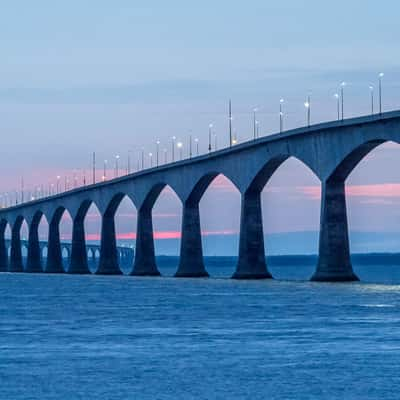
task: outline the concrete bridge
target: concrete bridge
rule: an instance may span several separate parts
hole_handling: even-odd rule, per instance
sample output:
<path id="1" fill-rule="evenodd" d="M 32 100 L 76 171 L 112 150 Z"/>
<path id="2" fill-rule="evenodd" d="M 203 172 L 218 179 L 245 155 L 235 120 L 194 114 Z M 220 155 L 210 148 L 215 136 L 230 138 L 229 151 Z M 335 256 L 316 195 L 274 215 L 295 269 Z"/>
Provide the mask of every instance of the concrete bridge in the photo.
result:
<path id="1" fill-rule="evenodd" d="M 25 219 L 29 228 L 28 252 L 26 272 L 41 272 L 38 226 L 43 214 L 49 223 L 48 250 L 45 272 L 62 272 L 59 222 L 66 209 L 73 219 L 73 227 L 70 264 L 67 273 L 89 274 L 85 241 L 84 218 L 91 204 L 96 203 L 102 218 L 100 257 L 97 274 L 121 274 L 118 262 L 114 216 L 120 202 L 127 195 L 138 209 L 136 251 L 131 275 L 160 275 L 155 261 L 152 216 L 152 208 L 163 188 L 168 185 L 176 192 L 183 205 L 182 230 L 179 267 L 176 272 L 176 277 L 201 277 L 208 276 L 203 260 L 200 224 L 199 202 L 207 188 L 217 175 L 222 174 L 231 180 L 241 194 L 241 215 L 238 263 L 233 278 L 242 279 L 271 278 L 266 265 L 261 208 L 261 191 L 271 177 L 284 161 L 291 157 L 297 158 L 310 168 L 321 181 L 322 191 L 318 263 L 312 281 L 348 281 L 357 280 L 351 265 L 346 208 L 345 181 L 355 166 L 375 147 L 387 141 L 400 142 L 400 111 L 319 124 L 257 139 L 205 155 L 145 170 L 108 181 L 79 188 L 60 194 L 0 210 L 0 269 L 15 272 L 22 271 L 20 228 Z M 9 260 L 6 249 L 4 235 L 7 224 L 11 226 L 11 250 Z"/>
<path id="2" fill-rule="evenodd" d="M 130 247 L 118 246 L 117 249 L 117 255 L 119 264 L 126 265 L 132 262 L 134 258 L 134 251 Z M 100 245 L 96 244 L 86 244 L 88 262 L 95 265 L 100 257 Z M 71 256 L 72 243 L 60 242 L 61 256 L 64 265 L 69 265 Z M 42 265 L 47 260 L 48 250 L 48 241 L 39 241 L 40 260 Z M 22 257 L 27 256 L 29 249 L 29 240 L 21 240 L 21 253 Z M 11 245 L 12 241 L 9 239 L 5 239 L 5 249 L 8 256 L 11 254 Z M 2 270 L 4 273 L 4 268 Z"/>

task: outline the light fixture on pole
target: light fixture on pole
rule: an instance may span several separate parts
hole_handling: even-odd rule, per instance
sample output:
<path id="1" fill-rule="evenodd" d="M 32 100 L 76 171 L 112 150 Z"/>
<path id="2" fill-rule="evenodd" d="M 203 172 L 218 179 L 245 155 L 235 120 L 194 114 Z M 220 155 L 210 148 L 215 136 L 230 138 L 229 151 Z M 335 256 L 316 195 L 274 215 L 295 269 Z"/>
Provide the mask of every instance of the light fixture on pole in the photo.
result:
<path id="1" fill-rule="evenodd" d="M 190 133 L 189 138 L 189 158 L 192 158 L 192 136 Z"/>
<path id="2" fill-rule="evenodd" d="M 176 136 L 173 136 L 172 139 L 172 162 L 176 161 L 175 160 L 175 146 Z"/>
<path id="3" fill-rule="evenodd" d="M 182 142 L 178 142 L 177 145 L 178 150 L 179 148 L 180 154 L 180 160 L 182 160 L 183 150 L 183 144 Z"/>
<path id="4" fill-rule="evenodd" d="M 337 120 L 340 120 L 340 97 L 338 93 L 336 93 L 335 92 L 334 97 L 336 100 L 336 106 L 337 116 Z"/>
<path id="5" fill-rule="evenodd" d="M 128 150 L 128 157 L 127 172 L 129 175 L 131 172 L 131 150 Z"/>
<path id="6" fill-rule="evenodd" d="M 382 114 L 382 78 L 384 77 L 384 73 L 382 72 L 380 73 L 379 74 L 379 113 Z"/>
<path id="7" fill-rule="evenodd" d="M 311 108 L 310 96 L 309 94 L 306 101 L 304 104 L 305 108 L 306 108 L 307 120 L 307 127 L 310 127 Z"/>
<path id="8" fill-rule="evenodd" d="M 229 145 L 232 146 L 232 113 L 231 100 L 229 100 Z"/>
<path id="9" fill-rule="evenodd" d="M 253 139 L 255 140 L 257 136 L 256 127 L 257 123 L 256 114 L 258 110 L 259 109 L 255 108 L 253 110 Z"/>
<path id="10" fill-rule="evenodd" d="M 210 153 L 212 149 L 211 142 L 212 130 L 213 124 L 209 124 L 209 137 L 208 150 Z"/>
<path id="11" fill-rule="evenodd" d="M 153 155 L 150 151 L 149 155 L 150 163 L 150 169 L 153 165 L 153 163 L 152 159 Z"/>
<path id="12" fill-rule="evenodd" d="M 106 181 L 107 177 L 107 164 L 108 162 L 105 158 L 103 165 L 103 181 Z"/>
<path id="13" fill-rule="evenodd" d="M 344 87 L 346 86 L 346 82 L 343 81 L 340 85 L 341 99 L 341 116 L 342 122 L 344 119 Z"/>
<path id="14" fill-rule="evenodd" d="M 156 142 L 156 165 L 158 168 L 159 164 L 159 148 L 160 142 L 158 139 Z"/>
<path id="15" fill-rule="evenodd" d="M 284 99 L 281 98 L 280 101 L 279 115 L 280 117 L 280 133 L 282 133 L 283 129 L 283 107 Z"/>
<path id="16" fill-rule="evenodd" d="M 371 84 L 369 87 L 370 93 L 370 97 L 371 111 L 371 115 L 375 114 L 374 113 L 374 88 Z"/>
<path id="17" fill-rule="evenodd" d="M 95 174 L 96 168 L 96 154 L 97 153 L 93 152 L 92 159 L 92 183 L 95 184 L 96 182 L 96 172 Z"/>
<path id="18" fill-rule="evenodd" d="M 144 149 L 142 146 L 141 153 L 141 168 L 143 171 L 144 167 Z"/>
<path id="19" fill-rule="evenodd" d="M 61 178 L 58 174 L 57 179 L 57 194 L 61 193 L 60 192 L 60 178 Z"/>
<path id="20" fill-rule="evenodd" d="M 164 155 L 164 162 L 166 165 L 167 161 L 167 149 L 165 148 L 163 149 Z"/>
<path id="21" fill-rule="evenodd" d="M 117 178 L 119 175 L 119 164 L 118 162 L 120 157 L 121 156 L 117 155 L 115 157 L 115 177 Z"/>
<path id="22" fill-rule="evenodd" d="M 214 139 L 214 150 L 216 151 L 218 150 L 217 141 L 217 135 L 214 131 L 213 135 Z"/>
<path id="23" fill-rule="evenodd" d="M 196 154 L 198 157 L 199 153 L 199 139 L 197 138 L 193 139 L 195 140 L 196 146 Z"/>

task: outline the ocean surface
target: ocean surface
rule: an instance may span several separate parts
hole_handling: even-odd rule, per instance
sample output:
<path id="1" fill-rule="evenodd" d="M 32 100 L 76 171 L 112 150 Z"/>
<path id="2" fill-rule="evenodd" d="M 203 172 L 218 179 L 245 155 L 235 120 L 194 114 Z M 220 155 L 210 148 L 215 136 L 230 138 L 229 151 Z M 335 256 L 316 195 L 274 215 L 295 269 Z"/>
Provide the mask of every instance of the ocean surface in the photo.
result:
<path id="1" fill-rule="evenodd" d="M 228 278 L 234 270 L 232 259 L 206 259 L 211 279 L 177 279 L 170 277 L 175 271 L 175 259 L 162 258 L 158 261 L 163 278 L 111 277 L 0 273 L 0 399 L 14 400 L 134 399 L 400 399 L 400 264 L 370 263 L 355 264 L 355 270 L 363 282 L 340 284 L 311 283 L 307 281 L 314 269 L 314 264 L 271 260 L 269 269 L 277 279 L 269 281 L 235 281 Z"/>

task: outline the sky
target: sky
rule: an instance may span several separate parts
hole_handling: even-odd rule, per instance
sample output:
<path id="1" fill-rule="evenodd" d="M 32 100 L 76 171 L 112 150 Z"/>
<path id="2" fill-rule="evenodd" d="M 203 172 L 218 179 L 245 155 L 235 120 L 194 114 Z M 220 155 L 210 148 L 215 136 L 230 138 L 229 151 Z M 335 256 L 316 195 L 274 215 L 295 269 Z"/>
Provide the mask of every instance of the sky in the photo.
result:
<path id="1" fill-rule="evenodd" d="M 232 98 L 234 131 L 239 143 L 252 136 L 252 110 L 256 107 L 261 135 L 270 135 L 279 129 L 279 99 L 284 98 L 284 128 L 288 129 L 305 124 L 304 100 L 310 93 L 312 122 L 335 119 L 336 105 L 333 96 L 341 82 L 345 80 L 345 116 L 368 114 L 370 110 L 370 84 L 377 88 L 378 73 L 383 71 L 383 110 L 400 108 L 399 2 L 391 0 L 383 2 L 350 0 L 330 2 L 290 0 L 284 2 L 205 0 L 201 2 L 173 1 L 71 1 L 66 2 L 17 0 L 1 2 L 0 23 L 0 131 L 2 135 L 0 192 L 4 202 L 5 194 L 19 191 L 22 177 L 26 191 L 46 190 L 52 183 L 54 191 L 59 175 L 62 188 L 67 177 L 71 186 L 75 177 L 80 185 L 84 176 L 89 180 L 92 152 L 97 156 L 97 180 L 103 175 L 103 160 L 107 159 L 107 177 L 115 174 L 115 156 L 119 155 L 119 174 L 126 170 L 128 154 L 134 169 L 144 148 L 146 166 L 150 163 L 149 153 L 156 153 L 156 140 L 160 141 L 160 160 L 165 147 L 169 159 L 172 135 L 183 143 L 183 155 L 187 156 L 189 136 L 198 138 L 200 152 L 206 152 L 208 125 L 213 122 L 218 147 L 227 146 L 227 103 Z M 352 173 L 347 182 L 349 224 L 353 249 L 397 251 L 400 244 L 400 174 L 400 145 L 388 142 L 370 153 Z M 313 173 L 297 160 L 289 160 L 280 167 L 263 192 L 263 218 L 269 251 L 273 253 L 316 252 L 319 225 L 320 183 Z M 226 253 L 236 253 L 239 224 L 240 197 L 233 185 L 223 177 L 218 177 L 205 194 L 201 204 L 201 222 L 206 253 L 218 253 L 218 245 Z M 156 244 L 159 252 L 178 252 L 181 205 L 172 191 L 166 188 L 153 209 Z M 134 241 L 136 218 L 134 207 L 125 199 L 116 216 L 119 240 Z M 98 239 L 99 215 L 92 207 L 86 221 L 88 239 Z M 67 241 L 71 225 L 66 221 L 62 229 Z M 46 227 L 41 228 L 42 237 L 46 236 Z"/>

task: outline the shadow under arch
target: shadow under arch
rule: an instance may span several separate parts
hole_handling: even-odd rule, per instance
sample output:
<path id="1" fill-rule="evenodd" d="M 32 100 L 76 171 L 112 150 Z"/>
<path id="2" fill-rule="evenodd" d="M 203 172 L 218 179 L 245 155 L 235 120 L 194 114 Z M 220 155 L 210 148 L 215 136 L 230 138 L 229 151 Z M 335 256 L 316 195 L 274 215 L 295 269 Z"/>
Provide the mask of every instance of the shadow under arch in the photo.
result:
<path id="1" fill-rule="evenodd" d="M 33 216 L 29 226 L 28 243 L 28 251 L 26 265 L 26 272 L 33 272 L 31 273 L 43 272 L 42 261 L 42 255 L 40 247 L 39 238 L 39 226 L 45 219 L 46 223 L 47 221 L 46 217 L 41 210 L 38 210 Z"/>
<path id="2" fill-rule="evenodd" d="M 137 211 L 136 247 L 133 269 L 129 275 L 140 276 L 159 276 L 160 274 L 156 263 L 154 237 L 153 220 L 153 208 L 162 191 L 168 186 L 176 193 L 171 186 L 163 182 L 159 182 L 152 186 Z"/>
<path id="3" fill-rule="evenodd" d="M 7 229 L 10 230 L 9 222 L 5 219 L 1 219 L 0 222 L 0 272 L 7 272 L 8 270 L 8 260 L 9 258 L 8 245 L 6 241 L 6 235 Z"/>
<path id="4" fill-rule="evenodd" d="M 191 191 L 183 203 L 180 256 L 178 269 L 175 275 L 177 277 L 208 277 L 209 275 L 205 267 L 203 253 L 203 249 L 200 212 L 199 204 L 204 194 L 210 186 L 213 181 L 220 175 L 225 177 L 235 188 L 239 190 L 233 181 L 229 179 L 226 175 L 218 171 L 209 171 L 197 180 Z"/>
<path id="5" fill-rule="evenodd" d="M 295 155 L 287 154 L 281 154 L 266 160 L 265 164 L 261 167 L 242 194 L 240 227 L 239 251 L 237 268 L 232 278 L 241 279 L 264 279 L 273 278 L 267 267 L 265 254 L 264 231 L 263 224 L 262 201 L 261 193 L 270 180 L 283 164 L 292 159 L 296 160 L 308 169 L 319 180 L 317 173 L 303 160 Z"/>
<path id="6" fill-rule="evenodd" d="M 47 256 L 44 271 L 47 273 L 65 273 L 69 259 L 69 255 L 65 258 L 63 253 L 65 246 L 64 247 L 61 241 L 61 235 L 60 230 L 63 223 L 62 221 L 66 216 L 70 221 L 71 216 L 68 210 L 63 206 L 59 206 L 55 210 L 50 217 L 50 221 L 48 221 L 49 228 L 48 233 Z"/>
<path id="7" fill-rule="evenodd" d="M 369 253 L 398 253 L 399 249 L 398 233 L 392 235 L 399 230 L 398 218 L 396 218 L 398 209 L 400 173 L 400 143 L 393 140 L 389 140 L 381 143 L 370 150 L 355 166 L 346 176 L 345 184 L 346 202 L 346 207 L 348 222 L 349 246 L 353 268 L 356 274 L 362 281 L 365 276 L 366 280 L 371 280 L 374 269 L 370 268 L 366 269 L 358 260 L 356 254 Z M 379 268 L 380 273 L 373 277 L 374 281 L 379 282 L 382 277 L 388 275 Z"/>
<path id="8" fill-rule="evenodd" d="M 315 267 L 315 255 L 318 251 L 318 234 L 320 226 L 320 203 L 321 181 L 314 171 L 298 157 L 291 156 L 272 169 L 266 183 L 262 188 L 260 199 L 261 207 L 262 234 L 264 241 L 264 258 L 266 257 L 267 268 L 275 278 L 288 280 L 307 280 L 313 274 Z M 297 265 L 299 268 L 290 268 Z"/>
<path id="9" fill-rule="evenodd" d="M 24 268 L 22 251 L 21 232 L 22 223 L 26 222 L 23 216 L 18 215 L 11 226 L 11 246 L 10 255 L 9 272 L 24 272 Z"/>

